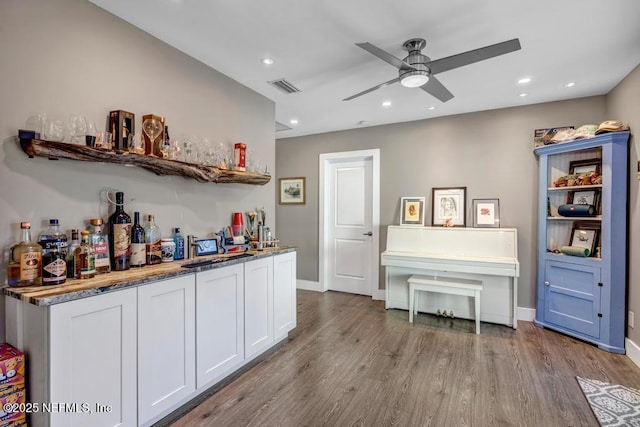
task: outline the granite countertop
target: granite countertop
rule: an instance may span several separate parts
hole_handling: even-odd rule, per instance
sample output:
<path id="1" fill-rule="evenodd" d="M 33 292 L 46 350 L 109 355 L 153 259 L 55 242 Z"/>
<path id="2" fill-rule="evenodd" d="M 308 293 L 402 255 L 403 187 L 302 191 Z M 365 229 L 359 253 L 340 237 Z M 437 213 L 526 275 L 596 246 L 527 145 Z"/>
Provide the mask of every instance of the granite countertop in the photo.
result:
<path id="1" fill-rule="evenodd" d="M 107 274 L 101 274 L 89 279 L 71 279 L 60 285 L 21 287 L 3 287 L 3 294 L 37 306 L 47 306 L 62 303 L 118 290 L 147 284 L 152 282 L 228 266 L 282 253 L 292 252 L 297 250 L 293 247 L 282 246 L 275 248 L 267 248 L 262 251 L 248 251 L 253 256 L 234 259 L 234 253 L 221 255 L 203 256 L 192 259 L 163 263 L 156 265 L 122 271 L 114 271 Z M 181 265 L 210 260 L 215 260 L 215 263 L 191 268 L 183 268 Z"/>

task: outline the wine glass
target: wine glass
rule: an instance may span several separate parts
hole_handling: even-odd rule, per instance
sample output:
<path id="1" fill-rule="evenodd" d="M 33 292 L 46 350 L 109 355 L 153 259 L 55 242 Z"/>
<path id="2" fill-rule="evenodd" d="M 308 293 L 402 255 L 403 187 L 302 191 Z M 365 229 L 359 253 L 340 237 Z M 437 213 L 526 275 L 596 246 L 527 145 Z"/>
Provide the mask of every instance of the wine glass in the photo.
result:
<path id="1" fill-rule="evenodd" d="M 163 130 L 163 126 L 160 120 L 152 118 L 147 118 L 143 123 L 143 130 L 149 139 L 152 147 L 150 155 L 154 156 L 153 151 L 153 145 L 156 138 L 160 135 Z"/>
<path id="2" fill-rule="evenodd" d="M 71 143 L 78 143 L 85 134 L 87 130 L 87 122 L 85 116 L 74 114 L 70 114 L 68 122 L 68 127 L 69 133 L 71 137 Z"/>

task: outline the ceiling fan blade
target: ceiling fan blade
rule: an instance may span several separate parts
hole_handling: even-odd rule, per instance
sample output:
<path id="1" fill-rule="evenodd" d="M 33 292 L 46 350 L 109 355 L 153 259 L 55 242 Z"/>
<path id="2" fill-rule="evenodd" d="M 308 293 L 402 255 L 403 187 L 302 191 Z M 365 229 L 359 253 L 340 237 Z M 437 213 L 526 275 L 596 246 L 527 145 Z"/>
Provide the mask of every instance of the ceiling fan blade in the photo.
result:
<path id="1" fill-rule="evenodd" d="M 363 91 L 342 100 L 344 101 L 348 101 L 376 90 L 400 81 L 399 77 L 393 79 Z"/>
<path id="2" fill-rule="evenodd" d="M 521 46 L 518 38 L 458 54 L 432 61 L 426 64 L 431 71 L 432 74 L 436 74 L 463 66 L 515 51 L 520 50 Z"/>
<path id="3" fill-rule="evenodd" d="M 381 49 L 369 43 L 356 43 L 357 46 L 363 49 L 377 57 L 401 70 L 416 70 L 413 66 Z"/>
<path id="4" fill-rule="evenodd" d="M 438 80 L 434 76 L 430 76 L 429 81 L 420 88 L 433 96 L 438 99 L 442 102 L 446 102 L 454 97 L 444 85 Z"/>

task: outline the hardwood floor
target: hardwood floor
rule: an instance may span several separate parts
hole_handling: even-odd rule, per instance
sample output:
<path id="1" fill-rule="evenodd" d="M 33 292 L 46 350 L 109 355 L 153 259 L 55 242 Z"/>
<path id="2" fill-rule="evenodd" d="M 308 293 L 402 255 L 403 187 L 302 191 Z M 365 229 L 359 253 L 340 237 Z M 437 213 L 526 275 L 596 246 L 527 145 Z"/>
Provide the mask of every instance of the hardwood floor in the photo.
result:
<path id="1" fill-rule="evenodd" d="M 640 388 L 640 369 L 625 356 L 608 353 L 594 346 L 548 330 L 541 329 L 528 322 L 519 322 L 517 331 L 505 326 L 482 323 L 481 335 L 475 335 L 473 320 L 447 319 L 420 313 L 411 325 L 406 311 L 384 309 L 384 302 L 372 300 L 368 297 L 331 292 L 321 293 L 298 290 L 298 327 L 290 333 L 289 342 L 174 423 L 175 426 L 517 426 L 599 426 L 575 378 L 579 376 Z"/>

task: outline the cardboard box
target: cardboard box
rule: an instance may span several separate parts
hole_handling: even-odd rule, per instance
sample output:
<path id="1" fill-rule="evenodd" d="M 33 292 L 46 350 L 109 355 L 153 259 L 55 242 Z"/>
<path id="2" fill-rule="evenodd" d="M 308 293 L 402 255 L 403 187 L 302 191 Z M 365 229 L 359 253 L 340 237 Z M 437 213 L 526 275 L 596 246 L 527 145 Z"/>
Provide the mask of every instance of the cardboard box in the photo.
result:
<path id="1" fill-rule="evenodd" d="M 135 114 L 121 110 L 110 111 L 109 120 L 109 127 L 108 131 L 112 133 L 112 148 L 118 153 L 122 153 L 128 151 L 128 136 L 135 133 Z"/>
<path id="2" fill-rule="evenodd" d="M 25 367 L 25 360 L 24 353 L 5 343 L 0 345 L 0 385 L 24 383 Z"/>
<path id="3" fill-rule="evenodd" d="M 0 427 L 19 426 L 26 425 L 26 410 L 28 410 L 30 405 L 26 400 L 26 394 L 24 384 L 13 384 L 11 385 L 3 386 L 0 392 Z"/>
<path id="4" fill-rule="evenodd" d="M 556 133 L 562 130 L 574 129 L 574 126 L 565 126 L 563 127 L 548 128 L 542 129 L 538 129 L 534 130 L 534 148 L 544 145 L 552 144 L 551 140 Z"/>

